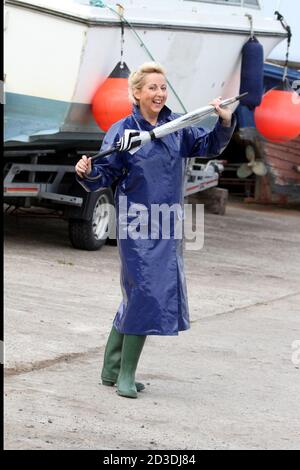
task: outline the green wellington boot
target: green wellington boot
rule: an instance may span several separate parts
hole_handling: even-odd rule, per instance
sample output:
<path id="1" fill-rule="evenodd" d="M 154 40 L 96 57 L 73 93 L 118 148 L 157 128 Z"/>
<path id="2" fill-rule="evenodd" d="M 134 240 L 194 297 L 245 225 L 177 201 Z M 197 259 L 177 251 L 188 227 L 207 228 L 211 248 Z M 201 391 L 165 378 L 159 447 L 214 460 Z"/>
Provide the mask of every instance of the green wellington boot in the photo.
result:
<path id="1" fill-rule="evenodd" d="M 125 334 L 124 336 L 121 361 L 121 366 L 117 382 L 117 393 L 121 396 L 132 398 L 137 398 L 137 389 L 135 381 L 135 374 L 139 358 L 143 347 L 145 342 L 146 336 L 133 335 L 129 335 Z"/>
<path id="2" fill-rule="evenodd" d="M 106 386 L 114 386 L 117 381 L 121 365 L 121 357 L 124 335 L 117 332 L 117 331 L 113 326 L 106 345 L 104 356 L 104 361 L 102 370 L 101 375 L 102 384 Z M 143 383 L 138 382 L 135 384 L 138 392 L 146 389 Z"/>

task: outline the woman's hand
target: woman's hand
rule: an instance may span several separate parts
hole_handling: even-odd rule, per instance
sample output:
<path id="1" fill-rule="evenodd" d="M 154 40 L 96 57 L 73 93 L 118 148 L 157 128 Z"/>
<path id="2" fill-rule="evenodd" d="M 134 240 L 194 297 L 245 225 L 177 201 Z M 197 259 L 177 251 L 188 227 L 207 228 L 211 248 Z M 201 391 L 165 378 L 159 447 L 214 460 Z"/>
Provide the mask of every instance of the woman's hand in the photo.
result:
<path id="1" fill-rule="evenodd" d="M 222 125 L 226 127 L 230 127 L 231 126 L 232 116 L 232 111 L 228 107 L 222 108 L 220 108 L 221 98 L 221 97 L 214 99 L 210 104 L 214 106 L 218 115 L 219 115 L 222 120 Z"/>
<path id="2" fill-rule="evenodd" d="M 87 156 L 83 155 L 82 157 L 77 163 L 75 167 L 76 172 L 79 176 L 79 177 L 83 178 L 86 176 L 88 176 L 92 169 L 91 158 L 91 157 L 88 158 Z"/>

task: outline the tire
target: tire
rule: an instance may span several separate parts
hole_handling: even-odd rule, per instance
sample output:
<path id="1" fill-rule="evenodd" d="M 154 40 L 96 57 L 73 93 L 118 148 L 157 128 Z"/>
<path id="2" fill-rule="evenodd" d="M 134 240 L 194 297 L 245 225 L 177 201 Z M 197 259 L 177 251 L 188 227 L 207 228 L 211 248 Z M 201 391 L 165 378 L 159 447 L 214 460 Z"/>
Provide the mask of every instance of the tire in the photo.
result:
<path id="1" fill-rule="evenodd" d="M 69 219 L 69 236 L 72 246 L 78 249 L 93 251 L 100 249 L 106 242 L 110 232 L 115 223 L 114 220 L 115 216 L 113 196 L 111 189 L 103 189 L 96 193 L 97 197 L 93 198 L 89 203 L 93 205 L 90 207 L 92 214 L 92 218 L 89 220 Z"/>

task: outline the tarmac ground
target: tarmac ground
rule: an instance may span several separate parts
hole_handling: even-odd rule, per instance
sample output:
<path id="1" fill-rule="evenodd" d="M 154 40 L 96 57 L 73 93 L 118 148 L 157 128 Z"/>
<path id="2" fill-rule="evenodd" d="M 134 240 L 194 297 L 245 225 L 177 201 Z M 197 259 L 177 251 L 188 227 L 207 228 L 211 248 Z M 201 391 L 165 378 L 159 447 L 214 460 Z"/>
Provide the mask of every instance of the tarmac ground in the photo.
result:
<path id="1" fill-rule="evenodd" d="M 108 245 L 96 252 L 74 250 L 69 243 L 67 222 L 54 218 L 39 218 L 8 215 L 4 216 L 5 397 L 4 448 L 21 450 L 138 449 L 300 449 L 300 213 L 296 211 L 229 202 L 225 216 L 205 214 L 205 242 L 202 250 L 185 252 L 185 267 L 189 298 L 191 329 L 175 337 L 148 336 L 138 367 L 137 379 L 145 383 L 146 388 L 135 400 L 119 397 L 114 388 L 99 385 L 99 379 L 106 340 L 121 297 L 118 249 Z"/>

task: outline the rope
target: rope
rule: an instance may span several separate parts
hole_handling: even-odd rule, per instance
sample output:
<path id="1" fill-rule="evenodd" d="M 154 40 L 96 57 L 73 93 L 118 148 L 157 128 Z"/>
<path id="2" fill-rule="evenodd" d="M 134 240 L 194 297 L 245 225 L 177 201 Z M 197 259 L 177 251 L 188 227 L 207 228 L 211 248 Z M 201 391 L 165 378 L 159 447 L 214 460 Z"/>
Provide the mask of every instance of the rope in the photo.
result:
<path id="1" fill-rule="evenodd" d="M 253 20 L 253 16 L 249 14 L 245 14 L 245 16 L 249 19 L 250 25 L 250 35 L 251 39 L 254 39 L 254 31 Z"/>
<path id="2" fill-rule="evenodd" d="M 277 11 L 275 11 L 275 15 L 277 15 L 277 18 L 281 23 L 284 29 L 287 31 L 288 35 L 287 40 L 288 40 L 287 47 L 286 59 L 284 68 L 284 72 L 282 80 L 283 82 L 286 81 L 288 73 L 288 71 L 289 55 L 291 42 L 292 34 L 291 28 L 287 23 L 284 17 Z"/>
<path id="3" fill-rule="evenodd" d="M 124 13 L 124 7 L 118 4 L 117 3 L 118 11 L 119 9 L 118 14 L 120 18 L 121 22 L 121 53 L 120 64 L 120 68 L 123 69 L 124 67 L 124 62 L 123 58 L 124 52 L 124 45 L 125 41 L 124 36 L 124 19 L 123 21 Z"/>

